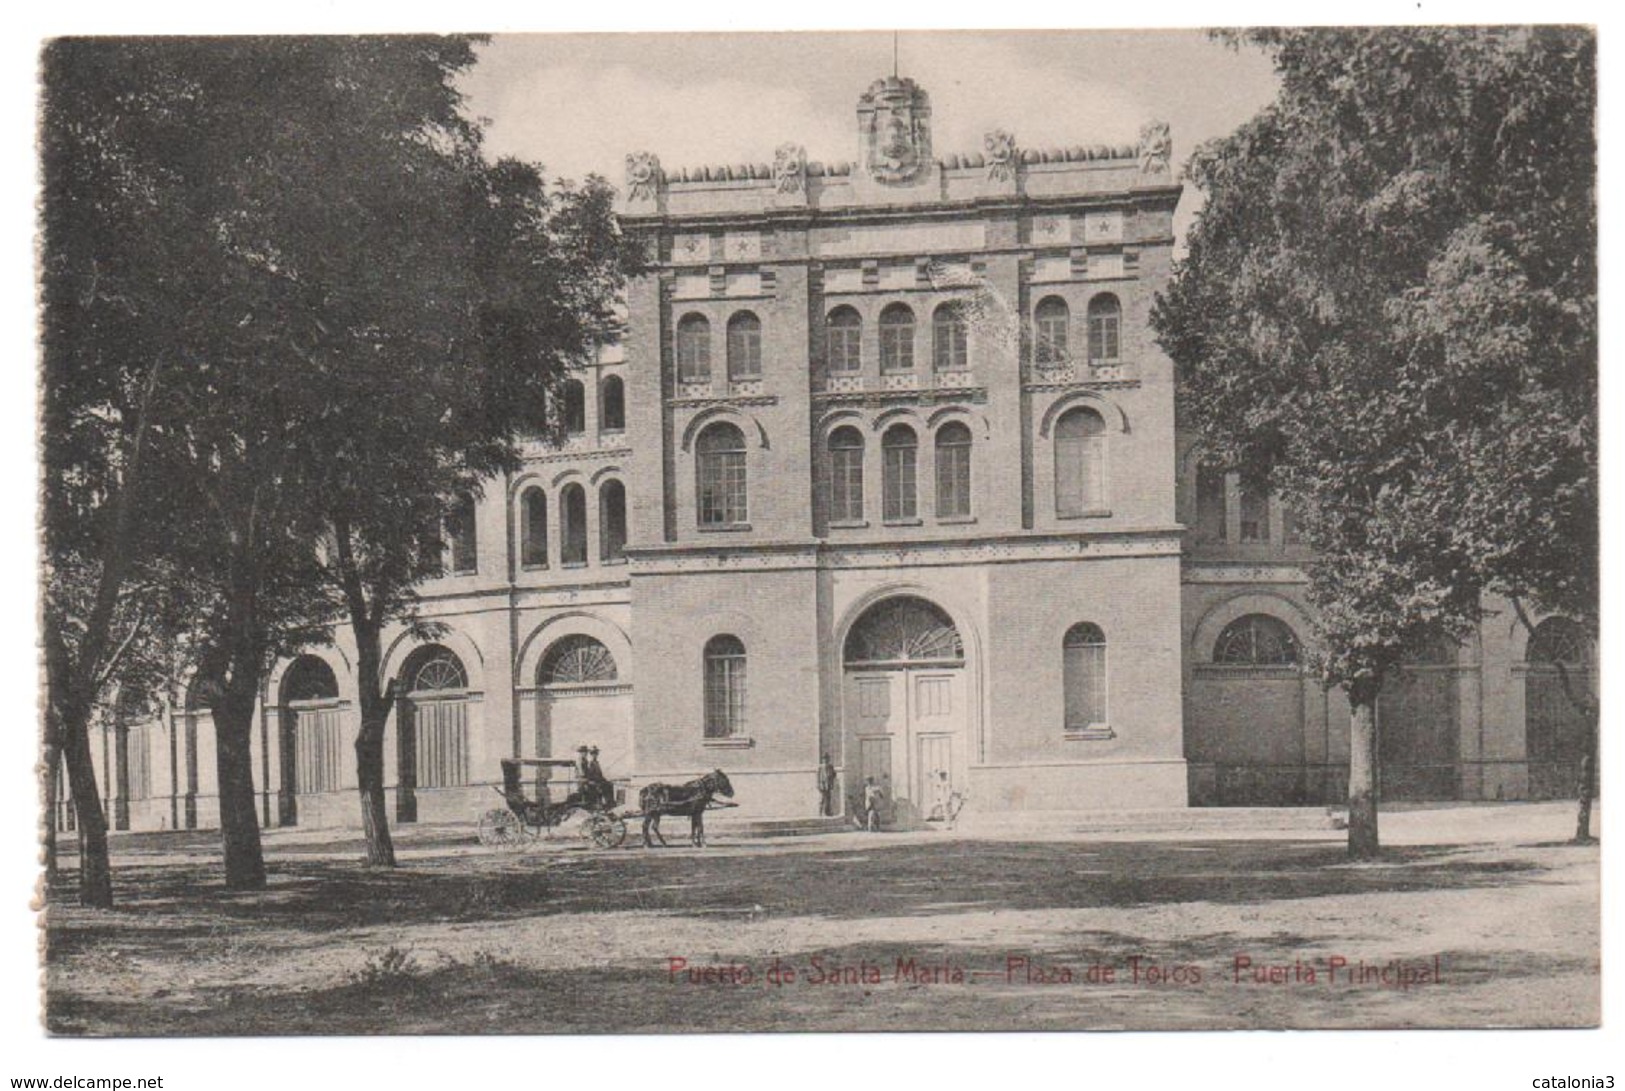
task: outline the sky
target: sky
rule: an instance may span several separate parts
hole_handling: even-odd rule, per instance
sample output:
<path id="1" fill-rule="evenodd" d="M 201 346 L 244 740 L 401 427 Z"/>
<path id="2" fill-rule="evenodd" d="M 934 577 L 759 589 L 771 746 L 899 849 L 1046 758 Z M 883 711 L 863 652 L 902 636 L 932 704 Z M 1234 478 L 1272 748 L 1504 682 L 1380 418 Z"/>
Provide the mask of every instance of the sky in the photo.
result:
<path id="1" fill-rule="evenodd" d="M 667 170 L 705 165 L 772 162 L 774 149 L 784 142 L 802 143 L 813 161 L 857 160 L 857 97 L 875 80 L 893 71 L 892 32 L 721 34 L 520 34 L 495 36 L 462 86 L 471 112 L 487 120 L 487 151 L 541 163 L 549 175 L 577 179 L 594 172 L 621 186 L 626 152 L 654 151 Z M 984 132 L 1001 127 L 1013 132 L 1023 148 L 1133 143 L 1142 123 L 1155 118 L 1171 123 L 1176 162 L 1183 162 L 1198 144 L 1231 131 L 1273 97 L 1276 78 L 1258 51 L 1232 51 L 1194 30 L 898 32 L 897 70 L 921 84 L 931 96 L 934 153 L 980 152 Z M 1183 232 L 1197 203 L 1193 196 L 1183 200 L 1177 228 Z"/>

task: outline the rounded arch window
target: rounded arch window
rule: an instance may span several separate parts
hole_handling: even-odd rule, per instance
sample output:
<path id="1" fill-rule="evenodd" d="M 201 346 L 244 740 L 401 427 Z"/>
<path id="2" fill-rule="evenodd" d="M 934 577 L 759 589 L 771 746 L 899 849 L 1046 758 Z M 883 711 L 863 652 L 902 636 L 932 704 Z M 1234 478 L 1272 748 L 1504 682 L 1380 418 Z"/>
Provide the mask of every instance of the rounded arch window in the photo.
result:
<path id="1" fill-rule="evenodd" d="M 897 372 L 912 370 L 914 363 L 915 318 L 913 313 L 907 305 L 893 302 L 882 311 L 879 322 L 880 340 L 880 362 L 882 371 Z"/>
<path id="2" fill-rule="evenodd" d="M 1105 509 L 1106 425 L 1100 414 L 1092 408 L 1081 406 L 1066 411 L 1056 423 L 1054 434 L 1055 512 L 1062 518 L 1082 516 Z"/>
<path id="3" fill-rule="evenodd" d="M 724 526 L 748 522 L 746 446 L 743 430 L 731 422 L 719 421 L 706 426 L 696 441 L 697 519 L 701 526 Z"/>
<path id="4" fill-rule="evenodd" d="M 1110 363 L 1119 359 L 1120 349 L 1121 306 L 1116 296 L 1109 293 L 1103 293 L 1091 299 L 1088 307 L 1089 359 L 1091 363 Z"/>
<path id="5" fill-rule="evenodd" d="M 832 432 L 828 440 L 830 485 L 830 520 L 840 522 L 859 522 L 864 517 L 864 491 L 863 472 L 865 440 L 858 428 L 843 425 Z"/>
<path id="6" fill-rule="evenodd" d="M 833 309 L 826 318 L 826 364 L 829 371 L 835 373 L 848 373 L 858 371 L 861 367 L 861 341 L 862 319 L 857 310 L 850 306 L 842 305 Z"/>
<path id="7" fill-rule="evenodd" d="M 683 317 L 678 323 L 675 339 L 675 349 L 677 374 L 679 382 L 694 383 L 708 382 L 710 378 L 710 322 L 704 315 L 690 314 Z"/>
<path id="8" fill-rule="evenodd" d="M 887 520 L 909 520 L 917 517 L 917 438 L 913 429 L 904 424 L 895 424 L 882 437 L 882 452 L 883 518 Z"/>
<path id="9" fill-rule="evenodd" d="M 411 692 L 426 692 L 464 690 L 468 688 L 467 674 L 459 658 L 447 648 L 436 646 L 424 651 L 412 670 L 408 674 L 408 687 Z"/>
<path id="10" fill-rule="evenodd" d="M 575 435 L 583 433 L 586 427 L 585 404 L 585 387 L 581 380 L 572 378 L 565 381 L 563 388 L 563 422 L 566 434 Z"/>
<path id="11" fill-rule="evenodd" d="M 545 492 L 539 487 L 532 486 L 524 490 L 521 497 L 521 564 L 526 567 L 545 567 L 548 562 L 548 527 L 547 498 Z"/>
<path id="12" fill-rule="evenodd" d="M 853 626 L 844 643 L 843 660 L 848 667 L 887 665 L 918 665 L 922 663 L 950 666 L 963 664 L 965 656 L 961 636 L 950 616 L 936 604 L 918 596 L 902 595 L 885 599 L 869 607 Z"/>
<path id="13" fill-rule="evenodd" d="M 564 486 L 560 493 L 561 525 L 562 534 L 561 549 L 561 562 L 568 566 L 579 566 L 587 564 L 587 511 L 585 491 L 580 482 L 573 482 Z"/>
<path id="14" fill-rule="evenodd" d="M 625 400 L 623 379 L 616 375 L 609 375 L 603 379 L 600 388 L 600 426 L 602 431 L 623 431 L 625 427 Z"/>
<path id="15" fill-rule="evenodd" d="M 612 654 L 602 642 L 586 634 L 572 634 L 559 639 L 545 653 L 538 670 L 538 685 L 545 687 L 614 683 L 618 678 L 618 669 Z"/>
<path id="16" fill-rule="evenodd" d="M 606 563 L 618 563 L 624 560 L 628 533 L 627 528 L 626 497 L 624 485 L 617 479 L 612 478 L 605 481 L 599 488 L 599 501 L 600 561 Z"/>
<path id="17" fill-rule="evenodd" d="M 1100 627 L 1092 622 L 1080 622 L 1070 627 L 1062 639 L 1062 656 L 1064 712 L 1064 729 L 1070 733 L 1098 730 L 1107 723 L 1106 637 Z"/>
<path id="18" fill-rule="evenodd" d="M 336 700 L 339 695 L 336 678 L 330 666 L 320 657 L 313 655 L 302 655 L 296 659 L 286 672 L 282 681 L 281 690 L 283 703 Z"/>
<path id="19" fill-rule="evenodd" d="M 1278 618 L 1264 614 L 1249 614 L 1235 620 L 1225 627 L 1216 642 L 1213 653 L 1213 662 L 1230 665 L 1271 666 L 1294 666 L 1300 662 L 1299 643 L 1292 629 Z"/>
<path id="20" fill-rule="evenodd" d="M 762 373 L 761 352 L 761 322 L 755 314 L 748 311 L 739 311 L 730 318 L 727 330 L 727 364 L 729 380 L 736 381 L 760 379 Z"/>
<path id="21" fill-rule="evenodd" d="M 942 425 L 935 434 L 936 478 L 936 513 L 939 518 L 968 518 L 971 513 L 972 433 L 967 425 L 960 421 L 951 421 Z"/>
<path id="22" fill-rule="evenodd" d="M 709 639 L 704 649 L 704 733 L 706 738 L 725 738 L 743 735 L 746 727 L 746 677 L 747 660 L 745 646 L 739 638 L 730 634 L 719 634 Z"/>
<path id="23" fill-rule="evenodd" d="M 1035 310 L 1035 355 L 1040 364 L 1058 363 L 1067 359 L 1069 351 L 1069 328 L 1070 314 L 1068 304 L 1058 296 L 1049 296 L 1041 300 Z"/>
<path id="24" fill-rule="evenodd" d="M 1589 667 L 1591 660 L 1591 643 L 1583 628 L 1572 620 L 1562 617 L 1550 617 L 1537 625 L 1530 639 L 1525 659 L 1529 664 L 1552 665 L 1560 663 L 1567 667 Z"/>

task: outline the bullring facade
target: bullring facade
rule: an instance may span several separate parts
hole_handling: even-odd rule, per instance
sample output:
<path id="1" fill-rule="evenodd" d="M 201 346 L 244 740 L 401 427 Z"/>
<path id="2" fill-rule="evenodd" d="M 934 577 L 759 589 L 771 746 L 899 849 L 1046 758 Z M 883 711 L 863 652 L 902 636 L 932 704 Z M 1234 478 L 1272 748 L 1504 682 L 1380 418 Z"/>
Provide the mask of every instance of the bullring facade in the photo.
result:
<path id="1" fill-rule="evenodd" d="M 423 613 L 445 627 L 432 644 L 395 632 L 384 669 L 406 695 L 390 719 L 387 774 L 397 822 L 468 821 L 491 804 L 501 757 L 569 757 L 590 742 L 610 776 L 637 784 L 726 769 L 747 817 L 813 815 L 820 755 L 830 755 L 847 806 L 867 777 L 889 786 L 901 814 L 915 813 L 943 775 L 982 812 L 1337 802 L 1346 784 L 1348 706 L 1303 671 L 1305 553 L 1282 506 L 1211 467 L 1175 427 L 1172 365 L 1150 336 L 1149 309 L 1171 272 L 1176 184 L 1167 126 L 1147 124 L 1136 146 L 1032 149 L 995 130 L 974 155 L 934 153 L 929 96 L 909 79 L 878 80 L 858 101 L 856 161 L 821 165 L 787 142 L 765 163 L 671 171 L 650 154 L 628 156 L 622 223 L 647 241 L 655 269 L 627 289 L 627 333 L 571 378 L 564 445 L 530 444 L 522 471 L 490 484 L 459 525 L 444 577 L 422 587 Z M 1391 682 L 1381 706 L 1385 798 L 1500 799 L 1567 793 L 1579 732 L 1552 664 L 1588 662 L 1583 635 L 1561 617 L 1544 621 L 1532 642 L 1503 610 L 1467 646 L 1435 649 Z M 333 644 L 279 664 L 264 685 L 255 771 L 265 825 L 355 824 L 353 740 L 358 721 L 354 656 L 342 628 Z M 181 685 L 169 701 L 127 701 L 98 729 L 99 772 L 117 828 L 187 828 L 214 824 L 212 731 Z"/>

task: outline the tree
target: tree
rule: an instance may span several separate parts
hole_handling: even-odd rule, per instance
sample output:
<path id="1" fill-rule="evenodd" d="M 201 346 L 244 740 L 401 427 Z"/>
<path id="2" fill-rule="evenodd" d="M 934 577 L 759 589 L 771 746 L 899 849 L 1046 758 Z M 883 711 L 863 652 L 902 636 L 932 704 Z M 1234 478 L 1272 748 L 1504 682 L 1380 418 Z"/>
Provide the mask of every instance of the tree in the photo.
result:
<path id="1" fill-rule="evenodd" d="M 1595 41 L 1584 29 L 1506 28 L 1267 30 L 1227 36 L 1268 50 L 1282 81 L 1277 100 L 1236 133 L 1197 150 L 1188 173 L 1207 198 L 1173 282 L 1154 310 L 1153 325 L 1178 368 L 1180 418 L 1214 455 L 1282 496 L 1316 555 L 1308 596 L 1318 609 L 1321 677 L 1347 691 L 1351 702 L 1350 852 L 1365 857 L 1378 850 L 1374 708 L 1383 678 L 1405 652 L 1441 635 L 1460 639 L 1481 619 L 1484 592 L 1496 590 L 1595 617 Z"/>

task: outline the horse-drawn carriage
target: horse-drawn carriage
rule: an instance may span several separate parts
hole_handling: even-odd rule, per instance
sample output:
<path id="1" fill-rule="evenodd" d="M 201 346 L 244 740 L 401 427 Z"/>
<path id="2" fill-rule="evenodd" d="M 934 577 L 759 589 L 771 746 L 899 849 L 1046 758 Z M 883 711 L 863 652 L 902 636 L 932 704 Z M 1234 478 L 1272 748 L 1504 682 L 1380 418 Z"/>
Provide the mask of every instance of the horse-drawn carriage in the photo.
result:
<path id="1" fill-rule="evenodd" d="M 502 759 L 503 786 L 499 790 L 507 806 L 486 811 L 479 821 L 478 836 L 481 843 L 492 847 L 509 847 L 521 845 L 548 834 L 578 812 L 587 813 L 580 832 L 600 848 L 614 848 L 624 843 L 627 833 L 626 819 L 616 811 L 620 801 L 611 782 L 583 774 L 575 761 L 543 759 Z M 565 779 L 566 795 L 555 803 L 545 797 L 533 799 L 526 795 L 523 784 L 525 768 L 554 768 L 572 771 L 573 776 Z"/>
<path id="2" fill-rule="evenodd" d="M 626 841 L 628 820 L 641 819 L 644 847 L 654 847 L 651 832 L 663 848 L 667 844 L 658 827 L 663 816 L 688 816 L 691 820 L 690 842 L 697 847 L 705 846 L 703 815 L 707 809 L 737 806 L 716 796 L 733 797 L 733 787 L 720 768 L 681 785 L 651 783 L 640 790 L 638 811 L 622 811 L 623 793 L 597 769 L 596 757 L 591 763 L 548 759 L 502 759 L 503 786 L 498 790 L 507 806 L 488 811 L 479 819 L 478 836 L 482 844 L 494 847 L 516 847 L 545 836 L 580 811 L 586 814 L 580 833 L 599 848 L 616 848 Z M 533 799 L 525 794 L 523 780 L 525 768 L 567 769 L 570 774 L 561 781 L 567 792 L 562 800 Z"/>

